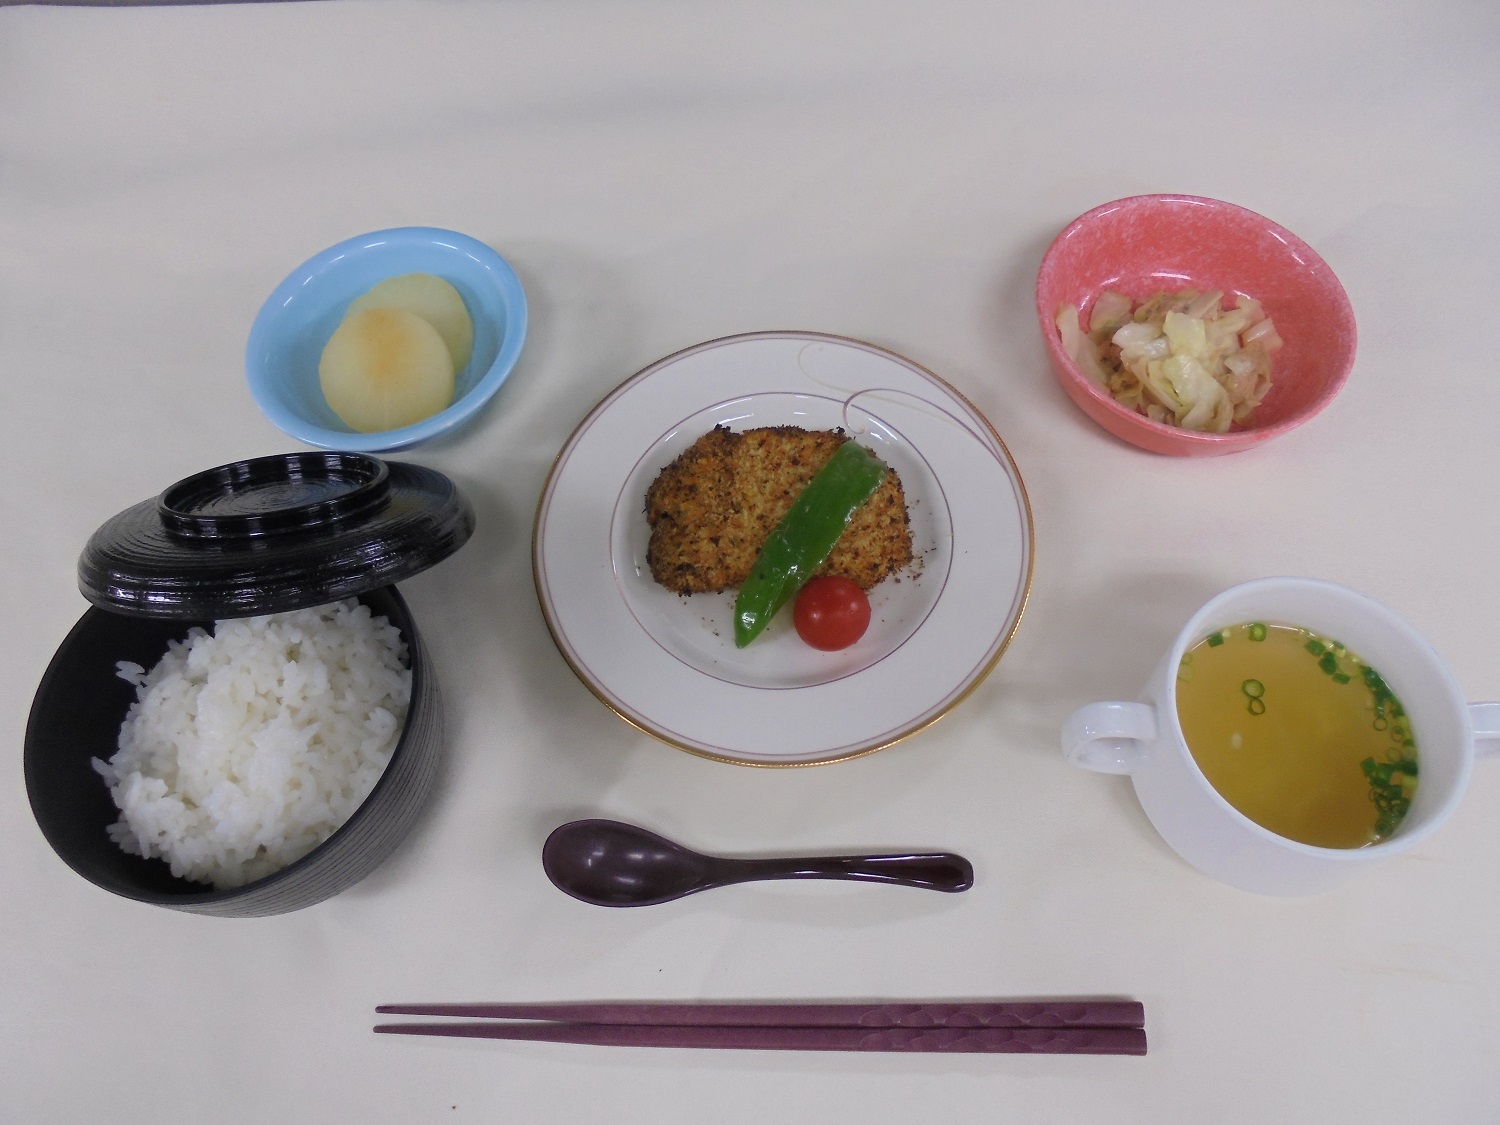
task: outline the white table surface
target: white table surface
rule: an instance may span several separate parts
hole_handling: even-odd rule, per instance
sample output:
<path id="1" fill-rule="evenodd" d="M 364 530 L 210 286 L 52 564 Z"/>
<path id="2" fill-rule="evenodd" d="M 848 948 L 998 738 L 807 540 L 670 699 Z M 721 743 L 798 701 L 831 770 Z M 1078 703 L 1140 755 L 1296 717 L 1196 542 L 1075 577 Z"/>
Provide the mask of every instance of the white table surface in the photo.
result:
<path id="1" fill-rule="evenodd" d="M 724 1122 L 1493 1122 L 1500 1088 L 1500 766 L 1482 763 L 1455 818 L 1421 850 L 1321 898 L 1270 900 L 1214 884 L 1172 855 L 1141 814 L 1126 780 L 1074 771 L 1057 751 L 1059 724 L 1084 701 L 1132 696 L 1180 624 L 1211 593 L 1254 576 L 1301 573 L 1351 584 L 1409 617 L 1445 655 L 1469 699 L 1500 698 L 1500 462 L 1494 334 L 1500 297 L 1500 18 L 1488 3 L 833 3 L 820 0 L 349 2 L 191 8 L 0 8 L 0 486 L 6 522 L 0 795 L 0 1117 L 11 1121 Z M 517 370 L 475 425 L 407 456 L 454 476 L 478 508 L 479 532 L 457 556 L 404 585 L 445 685 L 452 733 L 439 788 L 411 840 L 375 876 L 334 900 L 281 918 L 228 922 L 116 899 L 69 872 L 36 831 L 22 783 L 21 748 L 30 699 L 53 650 L 85 607 L 73 581 L 77 552 L 103 519 L 197 469 L 300 447 L 261 418 L 242 377 L 244 339 L 259 302 L 295 263 L 343 237 L 406 223 L 448 226 L 487 241 L 516 264 L 532 301 L 530 337 Z M 709 337 L 780 327 L 861 337 L 906 355 L 950 380 L 988 415 L 1020 464 L 1036 519 L 1037 562 L 1029 606 L 1010 651 L 978 690 L 935 727 L 877 755 L 826 768 L 767 772 L 702 761 L 640 735 L 595 701 L 557 654 L 537 607 L 528 555 L 535 500 L 557 449 L 595 400 L 651 360 Z M 1360 357 L 1343 396 L 1311 425 L 1263 450 L 1208 462 L 1159 458 L 1116 443 L 1070 405 L 1048 372 L 1031 301 L 1040 254 L 1066 221 L 1104 200 L 1157 190 L 1222 197 L 1267 214 L 1312 243 L 1343 279 L 1360 321 Z M 1147 1005 L 1147 1058 L 710 1053 L 385 1038 L 370 1034 L 375 1004 L 394 1000 L 1135 996 Z M 539 868 L 541 840 L 560 821 L 595 814 L 636 820 L 709 850 L 741 853 L 940 846 L 972 857 L 978 883 L 964 896 L 834 884 L 761 884 L 638 911 L 601 911 L 559 895 Z"/>

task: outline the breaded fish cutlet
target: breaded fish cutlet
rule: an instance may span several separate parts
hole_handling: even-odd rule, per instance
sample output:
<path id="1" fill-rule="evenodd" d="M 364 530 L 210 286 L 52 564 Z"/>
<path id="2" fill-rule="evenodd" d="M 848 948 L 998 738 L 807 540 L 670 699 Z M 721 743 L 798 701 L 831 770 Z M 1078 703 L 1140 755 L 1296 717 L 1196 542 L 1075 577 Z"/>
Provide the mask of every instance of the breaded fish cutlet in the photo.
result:
<path id="1" fill-rule="evenodd" d="M 816 473 L 849 438 L 840 431 L 809 431 L 793 426 L 759 428 L 737 433 L 721 426 L 703 435 L 657 476 L 646 493 L 646 518 L 652 530 L 646 557 L 655 581 L 679 594 L 716 592 L 740 586 L 746 580 L 766 539 Z M 910 564 L 913 553 L 905 496 L 898 475 L 892 468 L 867 503 L 860 507 L 818 573 L 848 577 L 866 590 Z"/>

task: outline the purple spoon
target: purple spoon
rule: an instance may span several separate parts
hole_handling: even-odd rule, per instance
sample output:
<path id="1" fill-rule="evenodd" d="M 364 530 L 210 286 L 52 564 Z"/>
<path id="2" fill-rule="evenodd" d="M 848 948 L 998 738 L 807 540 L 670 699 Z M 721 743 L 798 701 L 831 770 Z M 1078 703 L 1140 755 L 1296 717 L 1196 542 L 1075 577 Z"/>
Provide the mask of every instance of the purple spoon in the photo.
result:
<path id="1" fill-rule="evenodd" d="M 621 907 L 659 904 L 704 890 L 742 882 L 777 879 L 833 879 L 897 884 L 952 893 L 969 889 L 973 883 L 972 865 L 963 857 L 949 853 L 750 859 L 725 858 L 700 854 L 642 828 L 612 820 L 588 819 L 563 824 L 551 833 L 543 848 L 543 867 L 554 886 L 573 897 L 595 905 Z"/>

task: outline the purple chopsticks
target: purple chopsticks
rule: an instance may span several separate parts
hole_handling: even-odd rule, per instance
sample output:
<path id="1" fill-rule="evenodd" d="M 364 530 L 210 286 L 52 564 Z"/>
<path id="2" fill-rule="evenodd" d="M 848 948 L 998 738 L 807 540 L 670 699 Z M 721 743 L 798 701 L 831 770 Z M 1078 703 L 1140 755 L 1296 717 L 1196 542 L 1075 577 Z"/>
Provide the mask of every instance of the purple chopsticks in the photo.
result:
<path id="1" fill-rule="evenodd" d="M 703 1003 L 408 1004 L 378 1006 L 381 1014 L 465 1017 L 513 1022 L 388 1023 L 375 1026 L 376 1033 L 504 1039 L 622 1046 L 825 1051 L 1104 1054 L 1145 1055 L 1144 1007 L 1136 1001 L 1053 1000 L 1025 1002 L 924 1002 L 863 1004 Z"/>

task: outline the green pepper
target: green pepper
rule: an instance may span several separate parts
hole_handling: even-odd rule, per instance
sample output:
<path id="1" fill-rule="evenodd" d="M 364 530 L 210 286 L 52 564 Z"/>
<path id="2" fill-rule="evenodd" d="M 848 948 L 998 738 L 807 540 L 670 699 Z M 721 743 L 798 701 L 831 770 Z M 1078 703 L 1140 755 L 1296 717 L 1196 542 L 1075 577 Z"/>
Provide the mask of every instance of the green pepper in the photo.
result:
<path id="1" fill-rule="evenodd" d="M 851 440 L 843 443 L 803 490 L 763 545 L 750 574 L 741 587 L 736 600 L 734 625 L 736 646 L 743 648 L 756 638 L 783 605 L 795 595 L 830 554 L 855 513 L 878 489 L 888 469 L 866 448 Z"/>

